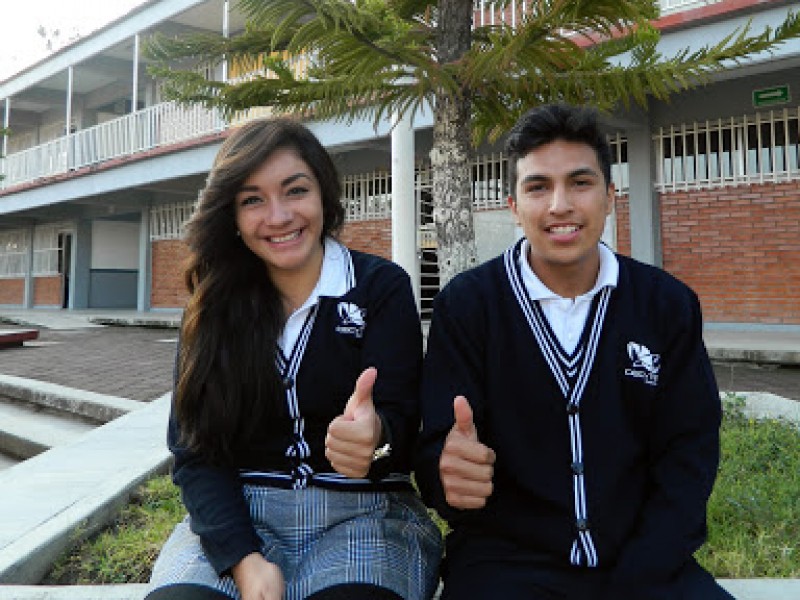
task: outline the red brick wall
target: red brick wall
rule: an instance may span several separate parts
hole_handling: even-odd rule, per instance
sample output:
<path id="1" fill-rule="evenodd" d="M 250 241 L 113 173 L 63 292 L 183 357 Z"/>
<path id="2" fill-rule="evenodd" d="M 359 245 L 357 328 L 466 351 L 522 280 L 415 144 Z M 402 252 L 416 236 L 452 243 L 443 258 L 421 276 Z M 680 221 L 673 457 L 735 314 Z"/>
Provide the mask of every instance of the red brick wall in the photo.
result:
<path id="1" fill-rule="evenodd" d="M 183 283 L 183 270 L 188 253 L 185 244 L 179 240 L 161 240 L 152 243 L 151 252 L 152 261 L 151 304 L 152 308 L 183 308 L 188 298 L 188 294 Z M 340 236 L 341 242 L 351 248 L 391 258 L 391 222 L 387 220 L 346 223 Z"/>
<path id="2" fill-rule="evenodd" d="M 617 243 L 616 252 L 623 255 L 630 256 L 631 248 L 629 205 L 629 199 L 627 195 L 622 196 L 617 196 L 615 200 L 616 226 L 616 241 Z"/>
<path id="3" fill-rule="evenodd" d="M 743 322 L 765 324 L 800 324 L 800 181 L 777 184 L 765 184 L 665 194 L 661 195 L 664 268 L 691 286 L 699 294 L 706 322 Z"/>
<path id="4" fill-rule="evenodd" d="M 183 308 L 188 298 L 188 293 L 183 282 L 183 273 L 186 260 L 188 256 L 188 250 L 185 244 L 180 240 L 160 240 L 152 243 L 151 248 L 152 273 L 150 302 L 153 308 Z"/>
<path id="5" fill-rule="evenodd" d="M 62 275 L 56 275 L 54 276 L 34 277 L 33 306 L 54 306 L 61 307 L 62 303 Z"/>
<path id="6" fill-rule="evenodd" d="M 340 235 L 340 241 L 350 248 L 378 255 L 391 260 L 391 222 L 388 218 L 383 220 L 350 222 L 346 223 Z"/>
<path id="7" fill-rule="evenodd" d="M 0 279 L 0 305 L 21 305 L 24 301 L 24 289 L 25 279 Z"/>

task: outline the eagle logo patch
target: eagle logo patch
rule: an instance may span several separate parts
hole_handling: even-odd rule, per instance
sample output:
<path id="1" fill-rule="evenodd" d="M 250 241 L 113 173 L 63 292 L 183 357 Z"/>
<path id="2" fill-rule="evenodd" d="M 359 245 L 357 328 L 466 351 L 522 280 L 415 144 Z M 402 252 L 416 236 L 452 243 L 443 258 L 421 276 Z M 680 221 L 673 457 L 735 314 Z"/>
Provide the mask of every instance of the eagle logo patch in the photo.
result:
<path id="1" fill-rule="evenodd" d="M 625 375 L 634 378 L 640 379 L 645 383 L 652 386 L 656 386 L 658 382 L 658 375 L 661 367 L 659 354 L 654 354 L 645 346 L 636 342 L 630 341 L 627 345 L 627 350 L 628 356 L 631 361 L 631 366 L 625 369 Z"/>
<path id="2" fill-rule="evenodd" d="M 356 304 L 347 302 L 339 302 L 337 309 L 339 319 L 339 323 L 336 328 L 336 332 L 346 335 L 351 335 L 357 338 L 362 338 L 366 325 L 366 309 L 360 308 Z"/>

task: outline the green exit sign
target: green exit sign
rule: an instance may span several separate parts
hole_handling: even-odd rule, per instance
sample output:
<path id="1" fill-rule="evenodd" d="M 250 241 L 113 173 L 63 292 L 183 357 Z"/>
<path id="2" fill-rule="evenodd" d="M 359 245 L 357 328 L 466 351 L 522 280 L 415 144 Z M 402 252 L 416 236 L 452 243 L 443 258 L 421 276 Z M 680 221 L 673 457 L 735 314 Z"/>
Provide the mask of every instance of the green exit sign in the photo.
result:
<path id="1" fill-rule="evenodd" d="M 778 104 L 786 103 L 790 101 L 790 93 L 788 85 L 776 86 L 752 91 L 753 107 L 760 107 Z"/>

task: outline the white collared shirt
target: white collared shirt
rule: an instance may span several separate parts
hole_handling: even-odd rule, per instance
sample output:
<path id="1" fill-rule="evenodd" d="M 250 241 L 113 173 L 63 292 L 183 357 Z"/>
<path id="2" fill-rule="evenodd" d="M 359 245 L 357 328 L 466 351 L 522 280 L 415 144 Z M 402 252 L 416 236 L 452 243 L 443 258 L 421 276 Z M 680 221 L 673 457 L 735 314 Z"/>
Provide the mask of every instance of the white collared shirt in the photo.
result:
<path id="1" fill-rule="evenodd" d="M 576 348 L 585 324 L 594 296 L 602 289 L 607 286 L 615 288 L 618 282 L 619 270 L 618 262 L 613 252 L 603 243 L 598 244 L 600 267 L 596 281 L 591 290 L 573 299 L 561 297 L 543 284 L 533 271 L 527 259 L 530 247 L 526 238 L 522 243 L 519 259 L 523 281 L 527 292 L 533 302 L 538 300 L 550 326 L 564 350 L 571 354 Z"/>
<path id="2" fill-rule="evenodd" d="M 294 347 L 303 325 L 310 311 L 318 303 L 320 296 L 329 296 L 336 297 L 344 295 L 348 290 L 348 279 L 346 267 L 347 256 L 345 248 L 337 241 L 329 237 L 324 240 L 324 253 L 320 276 L 315 287 L 303 304 L 290 315 L 278 340 L 279 345 L 284 354 L 289 355 Z"/>

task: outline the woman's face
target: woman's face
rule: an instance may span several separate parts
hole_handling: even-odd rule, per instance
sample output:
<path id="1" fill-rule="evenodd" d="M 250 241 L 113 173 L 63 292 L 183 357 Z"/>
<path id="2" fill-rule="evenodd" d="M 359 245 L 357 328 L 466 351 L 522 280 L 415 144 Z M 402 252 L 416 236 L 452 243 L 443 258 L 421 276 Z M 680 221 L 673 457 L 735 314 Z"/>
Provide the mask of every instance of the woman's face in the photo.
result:
<path id="1" fill-rule="evenodd" d="M 272 153 L 258 168 L 249 175 L 235 195 L 235 210 L 236 224 L 245 245 L 265 263 L 272 277 L 282 278 L 288 275 L 309 273 L 320 268 L 323 252 L 321 240 L 323 228 L 323 210 L 321 188 L 312 170 L 293 148 L 279 148 Z"/>

